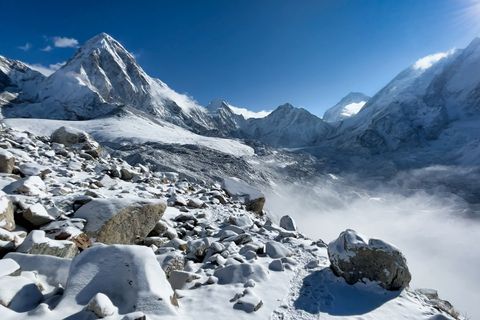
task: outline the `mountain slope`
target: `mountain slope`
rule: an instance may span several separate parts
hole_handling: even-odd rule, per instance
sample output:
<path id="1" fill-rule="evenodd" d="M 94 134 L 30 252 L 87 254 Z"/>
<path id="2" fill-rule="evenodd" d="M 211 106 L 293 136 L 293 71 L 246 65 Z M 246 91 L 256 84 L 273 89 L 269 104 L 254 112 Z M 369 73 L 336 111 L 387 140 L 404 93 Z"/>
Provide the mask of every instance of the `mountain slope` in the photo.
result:
<path id="1" fill-rule="evenodd" d="M 343 98 L 335 105 L 326 111 L 323 116 L 323 120 L 327 122 L 337 122 L 345 119 L 355 115 L 360 111 L 363 106 L 367 103 L 370 98 L 364 94 L 357 92 L 352 92 Z"/>
<path id="2" fill-rule="evenodd" d="M 7 117 L 32 117 L 76 120 L 97 118 L 108 114 L 123 106 L 127 106 L 146 112 L 173 123 L 199 131 L 211 125 L 204 109 L 187 96 L 176 93 L 160 80 L 152 78 L 137 64 L 133 56 L 117 41 L 107 34 L 102 33 L 87 41 L 66 64 L 42 82 L 38 88 L 38 102 L 33 104 L 26 104 L 7 110 Z"/>
<path id="3" fill-rule="evenodd" d="M 263 118 L 255 119 L 250 119 L 242 126 L 241 131 L 242 136 L 249 139 L 254 139 L 275 147 L 289 147 L 293 148 L 314 145 L 323 139 L 332 129 L 330 125 L 306 110 L 301 108 L 296 108 L 289 104 L 285 104 L 280 106 L 267 116 Z"/>
<path id="4" fill-rule="evenodd" d="M 13 60 L 0 56 L 0 106 L 7 104 L 16 99 L 21 93 L 24 99 L 33 99 L 39 84 L 46 78 L 40 73 L 31 69 L 25 64 L 19 61 Z"/>
<path id="5" fill-rule="evenodd" d="M 381 152 L 397 149 L 402 146 L 423 144 L 426 140 L 435 139 L 446 126 L 449 121 L 447 110 L 433 99 L 429 98 L 433 82 L 460 56 L 458 51 L 452 51 L 444 54 L 431 56 L 421 59 L 415 64 L 403 71 L 381 90 L 371 98 L 357 115 L 346 120 L 337 133 L 341 140 L 348 145 L 354 143 L 377 152 Z M 428 64 L 421 62 L 429 60 Z"/>

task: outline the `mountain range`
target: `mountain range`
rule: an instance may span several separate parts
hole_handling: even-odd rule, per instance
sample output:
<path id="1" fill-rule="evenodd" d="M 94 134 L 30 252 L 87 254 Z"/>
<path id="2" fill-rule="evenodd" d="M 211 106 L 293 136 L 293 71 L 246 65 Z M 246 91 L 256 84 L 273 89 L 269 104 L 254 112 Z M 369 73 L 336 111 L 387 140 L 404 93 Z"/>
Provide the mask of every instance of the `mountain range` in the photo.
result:
<path id="1" fill-rule="evenodd" d="M 81 121 L 87 120 L 129 117 L 146 122 L 153 126 L 174 126 L 205 138 L 214 137 L 252 141 L 276 148 L 286 148 L 305 151 L 317 155 L 364 154 L 373 155 L 400 154 L 413 148 L 432 154 L 429 158 L 421 158 L 423 162 L 447 161 L 453 163 L 478 161 L 473 157 L 468 157 L 461 151 L 467 145 L 480 153 L 475 119 L 480 116 L 480 73 L 476 72 L 480 69 L 480 39 L 473 40 L 467 48 L 425 57 L 401 72 L 389 83 L 371 98 L 361 93 L 350 93 L 324 114 L 323 119 L 314 115 L 302 108 L 297 108 L 287 103 L 257 117 L 245 117 L 237 108 L 222 100 L 215 100 L 204 108 L 189 96 L 177 93 L 160 80 L 149 76 L 122 45 L 108 34 L 101 33 L 86 42 L 69 61 L 48 77 L 34 70 L 22 62 L 0 57 L 0 95 L 1 113 L 4 118 L 32 118 Z"/>

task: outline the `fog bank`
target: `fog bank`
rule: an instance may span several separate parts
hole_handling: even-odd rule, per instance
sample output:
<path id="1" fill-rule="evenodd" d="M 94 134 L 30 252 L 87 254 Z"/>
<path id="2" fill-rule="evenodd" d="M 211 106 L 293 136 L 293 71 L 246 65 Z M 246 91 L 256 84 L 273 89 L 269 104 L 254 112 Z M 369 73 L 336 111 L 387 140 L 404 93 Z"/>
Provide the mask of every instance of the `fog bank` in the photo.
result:
<path id="1" fill-rule="evenodd" d="M 293 216 L 300 231 L 315 239 L 319 238 L 328 243 L 337 237 L 341 231 L 350 228 L 372 238 L 380 238 L 397 246 L 405 255 L 413 277 L 411 286 L 415 288 L 433 288 L 438 290 L 441 298 L 448 300 L 462 313 L 474 319 L 480 319 L 478 304 L 480 293 L 477 288 L 480 283 L 480 275 L 478 268 L 480 261 L 480 219 L 471 218 L 478 214 L 472 211 L 472 207 L 455 194 L 440 192 L 424 191 L 420 188 L 404 190 L 394 184 L 382 184 L 378 182 L 360 183 L 352 186 L 352 180 L 347 181 L 337 177 L 329 175 L 311 184 L 278 186 L 267 195 L 267 206 L 277 218 L 287 213 Z"/>

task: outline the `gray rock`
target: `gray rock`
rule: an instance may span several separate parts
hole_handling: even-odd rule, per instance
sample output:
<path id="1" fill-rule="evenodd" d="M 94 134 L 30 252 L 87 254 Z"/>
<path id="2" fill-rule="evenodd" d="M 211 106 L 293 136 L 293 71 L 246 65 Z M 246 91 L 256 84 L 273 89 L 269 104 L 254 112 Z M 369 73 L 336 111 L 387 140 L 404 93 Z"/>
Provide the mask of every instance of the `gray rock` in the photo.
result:
<path id="1" fill-rule="evenodd" d="M 328 245 L 328 253 L 331 264 L 331 268 L 335 274 L 344 278 L 350 285 L 366 278 L 372 281 L 376 281 L 384 288 L 388 290 L 398 290 L 407 287 L 411 279 L 411 275 L 408 269 L 405 257 L 398 249 L 389 244 L 377 239 L 367 239 L 359 235 L 353 230 L 349 229 L 341 233 L 339 237 Z"/>
<path id="2" fill-rule="evenodd" d="M 88 220 L 84 230 L 87 235 L 96 239 L 96 241 L 108 244 L 132 244 L 136 243 L 137 239 L 146 237 L 155 226 L 162 216 L 166 207 L 165 202 L 158 200 L 130 199 L 93 199 L 78 210 L 75 214 L 75 218 L 82 218 Z"/>
<path id="3" fill-rule="evenodd" d="M 297 231 L 295 222 L 292 217 L 288 216 L 290 215 L 284 215 L 286 216 L 282 216 L 280 220 L 280 227 L 288 231 Z"/>
<path id="4" fill-rule="evenodd" d="M 14 168 L 15 164 L 15 158 L 11 153 L 6 150 L 2 149 L 0 149 L 0 173 L 4 173 L 11 174 Z"/>
<path id="5" fill-rule="evenodd" d="M 73 128 L 63 126 L 53 132 L 51 136 L 51 140 L 55 143 L 59 143 L 77 150 L 83 150 L 87 154 L 95 158 L 99 156 L 100 150 L 99 144 L 92 139 L 86 132 Z"/>
<path id="6" fill-rule="evenodd" d="M 269 269 L 273 271 L 284 271 L 285 269 L 283 264 L 281 260 L 279 259 L 274 259 L 269 265 Z"/>
<path id="7" fill-rule="evenodd" d="M 265 244 L 266 253 L 271 258 L 275 259 L 287 257 L 292 255 L 292 252 L 282 244 L 278 242 L 274 241 L 270 241 Z"/>

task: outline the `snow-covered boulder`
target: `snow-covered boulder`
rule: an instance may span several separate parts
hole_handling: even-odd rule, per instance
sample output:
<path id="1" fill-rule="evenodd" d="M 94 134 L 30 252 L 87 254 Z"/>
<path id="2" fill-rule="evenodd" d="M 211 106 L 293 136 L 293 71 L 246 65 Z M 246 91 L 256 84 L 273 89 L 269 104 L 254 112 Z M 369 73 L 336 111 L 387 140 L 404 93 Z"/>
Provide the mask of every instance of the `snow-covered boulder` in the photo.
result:
<path id="1" fill-rule="evenodd" d="M 0 191 L 0 228 L 3 228 L 9 231 L 11 231 L 15 228 L 14 211 L 12 202 L 9 199 L 3 191 Z"/>
<path id="2" fill-rule="evenodd" d="M 13 182 L 6 186 L 3 190 L 8 193 L 24 194 L 30 196 L 42 196 L 45 194 L 46 186 L 42 179 L 38 176 L 29 176 L 24 178 L 23 178 Z"/>
<path id="3" fill-rule="evenodd" d="M 223 267 L 218 269 L 214 272 L 214 276 L 218 278 L 218 284 L 242 283 L 246 283 L 248 280 L 252 279 L 257 282 L 265 280 L 268 276 L 268 271 L 265 270 L 265 268 L 258 264 L 241 263 L 239 264 L 234 264 Z"/>
<path id="4" fill-rule="evenodd" d="M 97 293 L 89 302 L 86 308 L 86 310 L 93 312 L 98 318 L 102 318 L 110 316 L 113 316 L 117 311 L 117 309 L 106 295 L 102 293 Z"/>
<path id="5" fill-rule="evenodd" d="M 51 141 L 55 143 L 59 143 L 67 146 L 71 146 L 77 144 L 83 143 L 90 139 L 89 135 L 85 132 L 71 127 L 62 126 L 53 132 L 51 136 Z"/>
<path id="6" fill-rule="evenodd" d="M 268 241 L 265 246 L 266 254 L 270 257 L 274 259 L 284 258 L 292 255 L 292 252 L 282 244 L 278 242 L 274 241 Z"/>
<path id="7" fill-rule="evenodd" d="M 173 291 L 151 249 L 143 246 L 117 245 L 109 245 L 97 244 L 78 255 L 72 262 L 69 276 L 63 297 L 55 310 L 61 314 L 65 310 L 70 311 L 74 308 L 83 309 L 85 305 L 90 305 L 89 309 L 93 309 L 94 297 L 99 293 L 103 293 L 113 304 L 108 306 L 109 312 L 113 310 L 112 306 L 118 306 L 118 314 L 126 314 L 137 311 L 143 312 L 147 315 L 157 316 L 172 315 L 176 314 L 176 302 Z M 102 299 L 100 305 L 105 308 L 107 303 Z"/>
<path id="8" fill-rule="evenodd" d="M 4 173 L 11 174 L 14 168 L 15 164 L 15 157 L 8 151 L 0 148 L 0 173 Z"/>
<path id="9" fill-rule="evenodd" d="M 0 259 L 0 277 L 8 275 L 11 275 L 16 272 L 20 270 L 20 266 L 17 262 L 12 259 L 8 258 L 3 258 L 5 259 Z"/>
<path id="10" fill-rule="evenodd" d="M 52 142 L 59 143 L 71 148 L 84 151 L 88 154 L 93 157 L 99 157 L 100 148 L 99 144 L 90 137 L 87 132 L 70 127 L 62 126 L 56 130 L 52 133 L 51 138 Z"/>
<path id="11" fill-rule="evenodd" d="M 153 229 L 164 213 L 166 206 L 164 202 L 159 200 L 149 200 L 141 199 L 127 198 L 125 199 L 95 199 L 82 206 L 75 214 L 75 218 L 80 218 L 88 220 L 84 230 L 88 236 L 96 239 L 96 241 L 108 244 L 134 244 L 139 237 L 142 238 L 146 237 Z"/>
<path id="12" fill-rule="evenodd" d="M 349 229 L 341 233 L 339 237 L 328 245 L 328 253 L 331 264 L 331 268 L 337 276 L 341 276 L 350 284 L 367 279 L 378 282 L 384 288 L 390 290 L 398 290 L 407 287 L 411 279 L 411 275 L 407 266 L 406 260 L 402 253 L 395 247 L 381 240 L 375 239 L 368 239 L 358 234 L 353 230 Z"/>
<path id="13" fill-rule="evenodd" d="M 34 226 L 41 226 L 45 224 L 55 220 L 40 203 L 36 203 L 25 210 L 23 214 L 23 217 Z"/>
<path id="14" fill-rule="evenodd" d="M 222 187 L 226 191 L 228 195 L 234 198 L 242 200 L 245 203 L 247 210 L 252 211 L 258 214 L 262 214 L 263 209 L 265 202 L 265 197 L 263 193 L 258 189 L 235 177 L 228 177 L 223 179 Z"/>
<path id="15" fill-rule="evenodd" d="M 26 238 L 17 250 L 19 252 L 25 253 L 36 254 L 50 255 L 59 257 L 64 258 L 72 258 L 77 254 L 78 250 L 77 246 L 73 242 L 66 240 L 54 240 L 46 237 L 45 232 L 41 230 L 34 230 L 28 234 Z"/>
<path id="16" fill-rule="evenodd" d="M 65 287 L 71 262 L 71 259 L 58 257 L 49 255 L 33 254 L 28 254 L 16 252 L 11 252 L 6 255 L 3 260 L 13 260 L 20 266 L 21 271 L 32 271 L 44 280 L 46 284 L 55 287 L 59 286 Z"/>
<path id="17" fill-rule="evenodd" d="M 263 302 L 249 287 L 242 292 L 242 294 L 237 295 L 234 299 L 234 301 L 236 301 L 234 305 L 234 309 L 242 310 L 248 313 L 254 312 L 261 308 L 263 304 Z"/>

